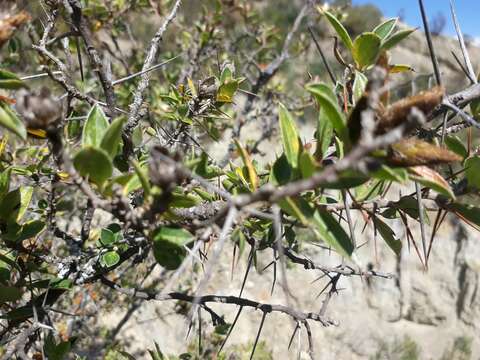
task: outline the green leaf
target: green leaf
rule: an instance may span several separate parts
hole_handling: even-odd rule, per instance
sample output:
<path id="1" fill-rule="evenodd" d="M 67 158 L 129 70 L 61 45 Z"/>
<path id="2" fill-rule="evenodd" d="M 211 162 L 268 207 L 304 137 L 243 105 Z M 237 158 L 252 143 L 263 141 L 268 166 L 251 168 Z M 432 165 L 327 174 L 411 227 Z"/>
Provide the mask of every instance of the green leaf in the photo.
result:
<path id="1" fill-rule="evenodd" d="M 398 18 L 391 18 L 378 25 L 378 26 L 373 29 L 373 32 L 379 36 L 382 40 L 387 38 L 392 32 L 398 20 Z"/>
<path id="2" fill-rule="evenodd" d="M 452 204 L 448 205 L 448 209 L 464 220 L 465 220 L 476 226 L 476 227 L 480 229 L 480 208 L 472 205 L 457 203 Z"/>
<path id="3" fill-rule="evenodd" d="M 316 210 L 314 216 L 314 222 L 316 226 L 314 230 L 323 241 L 334 248 L 341 254 L 348 257 L 352 255 L 354 248 L 350 238 L 338 221 L 327 211 L 322 211 Z"/>
<path id="4" fill-rule="evenodd" d="M 88 146 L 78 152 L 75 156 L 73 162 L 76 169 L 80 174 L 98 185 L 102 185 L 112 174 L 113 170 L 112 162 L 107 153 L 101 149 Z"/>
<path id="5" fill-rule="evenodd" d="M 464 144 L 463 143 L 458 137 L 459 136 L 452 135 L 451 136 L 447 136 L 445 139 L 445 143 L 449 149 L 458 155 L 465 159 L 468 155 L 468 151 Z"/>
<path id="6" fill-rule="evenodd" d="M 68 279 L 58 278 L 52 278 L 54 279 L 50 279 L 47 288 L 53 289 L 66 290 L 70 290 L 73 288 L 73 284 L 72 280 Z"/>
<path id="7" fill-rule="evenodd" d="M 149 196 L 151 191 L 151 188 L 150 183 L 148 179 L 147 170 L 145 166 L 141 166 L 137 161 L 133 161 L 132 164 L 134 168 L 136 175 L 140 181 L 141 184 L 145 194 L 145 196 Z"/>
<path id="8" fill-rule="evenodd" d="M 109 268 L 116 265 L 120 260 L 120 255 L 115 251 L 108 251 L 101 256 L 100 261 L 101 265 L 104 267 Z"/>
<path id="9" fill-rule="evenodd" d="M 123 191 L 124 195 L 127 195 L 134 191 L 138 190 L 142 188 L 142 183 L 140 179 L 137 174 L 131 174 L 129 175 L 128 176 L 128 181 L 124 184 Z"/>
<path id="10" fill-rule="evenodd" d="M 100 244 L 104 246 L 108 246 L 114 244 L 118 239 L 118 235 L 109 229 L 103 228 L 101 231 L 99 240 Z"/>
<path id="11" fill-rule="evenodd" d="M 122 132 L 125 121 L 125 117 L 119 117 L 113 121 L 107 129 L 102 138 L 100 145 L 100 147 L 106 151 L 110 156 L 113 159 L 117 153 L 119 144 L 121 139 Z"/>
<path id="12" fill-rule="evenodd" d="M 189 208 L 200 204 L 202 199 L 192 194 L 188 194 L 186 192 L 185 194 L 173 192 L 172 197 L 170 204 L 170 207 L 175 208 Z"/>
<path id="13" fill-rule="evenodd" d="M 353 43 L 351 38 L 346 29 L 334 15 L 328 11 L 324 11 L 324 13 L 330 23 L 344 44 L 351 52 L 353 49 Z"/>
<path id="14" fill-rule="evenodd" d="M 47 358 L 50 360 L 64 360 L 67 356 L 71 349 L 72 344 L 71 341 L 61 341 L 57 344 L 54 337 L 52 333 L 49 333 L 45 339 L 43 349 Z"/>
<path id="15" fill-rule="evenodd" d="M 243 232 L 241 227 L 238 227 L 233 230 L 231 234 L 231 238 L 232 242 L 238 246 L 239 251 L 238 256 L 239 258 L 243 254 L 245 247 L 245 246 L 247 242 L 245 234 Z"/>
<path id="16" fill-rule="evenodd" d="M 380 54 L 381 43 L 381 39 L 378 35 L 374 33 L 367 32 L 359 35 L 355 40 L 353 46 L 352 55 L 359 69 L 364 69 L 369 66 L 375 64 Z"/>
<path id="17" fill-rule="evenodd" d="M 316 136 L 317 144 L 315 154 L 318 159 L 323 159 L 326 155 L 334 134 L 333 129 L 333 125 L 327 116 L 325 109 L 321 106 L 319 113 L 317 124 Z"/>
<path id="18" fill-rule="evenodd" d="M 5 220 L 17 222 L 23 217 L 30 203 L 32 197 L 33 191 L 33 187 L 25 186 L 9 192 L 1 199 L 0 204 L 0 219 Z"/>
<path id="19" fill-rule="evenodd" d="M 315 234 L 318 240 L 321 240 L 335 249 L 342 255 L 350 257 L 354 249 L 353 245 L 349 237 L 343 228 L 335 218 L 328 212 L 321 210 L 315 210 L 304 198 L 300 197 L 292 198 L 293 197 L 288 197 L 279 201 L 279 205 L 283 211 L 299 220 L 304 225 L 309 227 Z"/>
<path id="20" fill-rule="evenodd" d="M 355 188 L 355 198 L 357 202 L 361 202 L 373 199 L 381 195 L 385 189 L 386 185 L 384 180 L 374 179 L 370 179 L 369 181 Z"/>
<path id="21" fill-rule="evenodd" d="M 27 136 L 27 132 L 26 128 L 24 124 L 18 117 L 15 112 L 11 109 L 9 105 L 0 102 L 0 125 L 4 127 L 15 134 L 19 136 L 21 139 L 26 140 Z"/>
<path id="22" fill-rule="evenodd" d="M 353 97 L 355 104 L 359 101 L 361 97 L 362 97 L 367 85 L 368 81 L 367 77 L 362 73 L 356 70 L 355 71 L 355 79 L 353 85 Z"/>
<path id="23" fill-rule="evenodd" d="M 409 178 L 407 169 L 401 168 L 393 168 L 386 165 L 382 165 L 379 169 L 371 173 L 371 176 L 377 179 L 388 181 L 393 181 L 402 184 L 408 181 Z"/>
<path id="24" fill-rule="evenodd" d="M 233 76 L 232 72 L 230 68 L 230 66 L 225 66 L 222 71 L 220 78 L 220 83 L 224 84 L 225 83 L 229 80 L 233 78 Z"/>
<path id="25" fill-rule="evenodd" d="M 299 160 L 299 167 L 303 178 L 308 178 L 312 176 L 315 172 L 317 168 L 317 165 L 315 160 L 311 154 L 308 151 L 304 150 L 301 154 Z"/>
<path id="26" fill-rule="evenodd" d="M 23 293 L 20 288 L 15 287 L 11 286 L 4 286 L 0 285 L 0 305 L 2 305 L 7 302 L 13 302 L 18 300 L 21 299 Z"/>
<path id="27" fill-rule="evenodd" d="M 418 205 L 418 201 L 416 197 L 412 196 L 403 196 L 394 204 L 394 208 L 401 210 L 413 219 L 419 220 L 420 214 Z M 424 219 L 427 224 L 430 225 L 430 222 L 427 211 L 424 207 L 423 213 L 424 211 Z"/>
<path id="28" fill-rule="evenodd" d="M 11 170 L 11 168 L 7 168 L 2 172 L 0 174 L 0 198 L 4 196 L 8 191 L 10 186 Z"/>
<path id="29" fill-rule="evenodd" d="M 153 244 L 153 252 L 155 258 L 159 264 L 168 270 L 175 270 L 181 265 L 186 255 L 186 251 L 184 247 L 194 239 L 193 235 L 185 229 L 163 226 L 156 229 L 152 234 Z"/>
<path id="30" fill-rule="evenodd" d="M 24 82 L 15 74 L 11 72 L 1 69 L 0 70 L 0 89 L 6 89 L 13 90 L 21 88 L 25 86 Z"/>
<path id="31" fill-rule="evenodd" d="M 340 138 L 345 144 L 347 148 L 350 148 L 350 143 L 346 119 L 344 115 L 340 109 L 334 93 L 331 88 L 327 85 L 323 83 L 319 83 L 317 84 L 313 84 L 307 85 L 306 89 L 313 95 L 319 104 L 321 108 L 325 111 L 326 118 L 330 121 L 334 129 Z"/>
<path id="32" fill-rule="evenodd" d="M 100 106 L 96 103 L 91 109 L 88 115 L 83 129 L 82 136 L 82 147 L 90 146 L 99 147 L 106 132 L 109 126 L 108 121 L 103 111 Z"/>
<path id="33" fill-rule="evenodd" d="M 477 187 L 475 188 L 480 189 L 480 157 L 478 156 L 473 156 L 465 160 L 465 172 L 467 180 L 469 185 L 472 186 Z"/>
<path id="34" fill-rule="evenodd" d="M 334 182 L 323 183 L 319 186 L 320 188 L 341 190 L 356 187 L 361 185 L 365 183 L 369 180 L 369 177 L 365 175 L 360 172 L 352 170 L 345 170 L 339 174 L 338 179 Z"/>
<path id="35" fill-rule="evenodd" d="M 282 154 L 274 163 L 271 170 L 269 180 L 272 183 L 277 186 L 279 185 L 283 185 L 287 183 L 294 178 L 294 169 L 290 165 L 287 159 L 285 154 Z"/>
<path id="36" fill-rule="evenodd" d="M 284 151 L 289 164 L 292 168 L 296 169 L 298 166 L 298 159 L 300 152 L 300 143 L 299 138 L 295 124 L 293 118 L 284 105 L 280 103 L 279 106 L 279 115 L 280 127 Z"/>
<path id="37" fill-rule="evenodd" d="M 373 219 L 375 227 L 389 247 L 392 249 L 397 256 L 400 256 L 401 251 L 402 247 L 402 241 L 395 237 L 395 232 L 384 222 L 377 217 L 374 217 Z"/>
<path id="38" fill-rule="evenodd" d="M 16 265 L 14 259 L 11 259 L 12 255 L 11 254 L 5 255 L 1 252 L 0 253 L 0 284 L 7 285 L 11 278 L 11 269 Z"/>
<path id="39" fill-rule="evenodd" d="M 9 223 L 7 227 L 7 231 L 4 235 L 4 239 L 11 241 L 18 242 L 35 237 L 38 234 L 45 228 L 45 222 L 38 220 L 31 220 L 21 225 L 21 226 L 16 223 Z"/>
<path id="40" fill-rule="evenodd" d="M 248 177 L 250 190 L 253 192 L 254 191 L 258 188 L 258 176 L 255 168 L 253 164 L 250 156 L 246 150 L 236 138 L 234 141 L 243 163 L 247 170 Z"/>
<path id="41" fill-rule="evenodd" d="M 392 48 L 411 34 L 415 31 L 417 30 L 415 29 L 408 29 L 406 30 L 398 31 L 387 39 L 382 43 L 381 48 L 383 50 L 388 50 Z"/>
<path id="42" fill-rule="evenodd" d="M 217 102 L 224 103 L 231 103 L 233 102 L 233 98 L 239 86 L 239 82 L 237 81 L 238 80 L 230 79 L 220 85 L 217 91 L 216 100 Z"/>

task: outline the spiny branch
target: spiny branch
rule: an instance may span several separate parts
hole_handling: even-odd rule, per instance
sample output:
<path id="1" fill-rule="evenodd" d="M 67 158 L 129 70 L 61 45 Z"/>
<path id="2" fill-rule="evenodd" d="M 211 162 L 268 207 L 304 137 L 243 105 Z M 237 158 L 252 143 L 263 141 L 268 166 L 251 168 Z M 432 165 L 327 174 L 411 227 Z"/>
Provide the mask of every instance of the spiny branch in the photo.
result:
<path id="1" fill-rule="evenodd" d="M 271 313 L 276 312 L 285 314 L 297 321 L 304 321 L 311 320 L 319 322 L 324 326 L 337 326 L 336 322 L 328 318 L 320 316 L 318 313 L 310 312 L 304 312 L 282 305 L 263 303 L 245 298 L 234 296 L 211 295 L 197 296 L 190 295 L 178 292 L 173 292 L 166 294 L 154 293 L 144 290 L 130 289 L 124 288 L 117 284 L 103 277 L 99 280 L 105 285 L 121 293 L 138 299 L 162 301 L 173 300 L 184 301 L 193 304 L 197 304 L 201 305 L 211 303 L 231 304 L 243 307 L 249 307 L 267 313 Z"/>

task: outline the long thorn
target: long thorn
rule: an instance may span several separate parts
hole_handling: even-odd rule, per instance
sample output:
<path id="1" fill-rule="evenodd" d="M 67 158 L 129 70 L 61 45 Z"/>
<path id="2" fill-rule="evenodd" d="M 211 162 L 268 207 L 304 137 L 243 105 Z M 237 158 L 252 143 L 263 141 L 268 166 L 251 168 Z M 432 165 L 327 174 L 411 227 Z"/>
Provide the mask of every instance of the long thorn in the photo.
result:
<path id="1" fill-rule="evenodd" d="M 293 342 L 293 340 L 296 334 L 300 327 L 300 325 L 297 321 L 294 331 L 291 336 L 288 346 L 288 349 L 289 351 Z"/>
<path id="2" fill-rule="evenodd" d="M 82 82 L 84 82 L 84 77 L 83 64 L 81 52 L 80 43 L 78 37 L 75 37 L 75 43 L 77 50 L 77 55 L 79 66 L 81 78 Z"/>
<path id="3" fill-rule="evenodd" d="M 335 85 L 337 81 L 333 72 L 324 54 L 324 53 L 319 44 L 314 33 L 313 29 L 309 26 L 308 29 L 311 36 L 320 55 L 328 73 L 333 84 Z"/>
<path id="4" fill-rule="evenodd" d="M 420 184 L 416 181 L 415 183 L 417 198 L 419 213 L 420 229 L 421 233 L 422 245 L 423 252 L 425 263 L 424 262 L 425 268 L 429 267 L 427 265 L 426 259 L 427 255 L 427 247 L 426 234 L 425 227 L 424 208 L 423 204 Z"/>
<path id="5" fill-rule="evenodd" d="M 428 20 L 427 19 L 425 10 L 423 0 L 419 0 L 419 5 L 421 13 L 423 23 L 428 45 L 432 63 L 434 69 L 435 77 L 438 86 L 442 85 L 440 72 L 439 69 L 438 61 L 436 57 L 432 41 L 431 34 L 429 28 Z"/>
<path id="6" fill-rule="evenodd" d="M 220 347 L 217 353 L 217 355 L 220 354 L 232 332 L 238 320 L 243 309 L 243 306 L 240 306 L 238 311 L 231 326 L 230 327 L 227 334 Z"/>
<path id="7" fill-rule="evenodd" d="M 264 323 L 267 313 L 268 312 L 263 312 L 263 314 L 259 328 L 256 336 L 255 340 L 250 357 L 250 360 L 252 360 L 257 346 Z"/>
<path id="8" fill-rule="evenodd" d="M 251 246 L 251 248 L 248 259 L 247 266 L 242 283 L 239 295 L 239 297 L 241 297 L 246 283 L 253 259 L 254 258 L 255 248 L 254 246 Z"/>

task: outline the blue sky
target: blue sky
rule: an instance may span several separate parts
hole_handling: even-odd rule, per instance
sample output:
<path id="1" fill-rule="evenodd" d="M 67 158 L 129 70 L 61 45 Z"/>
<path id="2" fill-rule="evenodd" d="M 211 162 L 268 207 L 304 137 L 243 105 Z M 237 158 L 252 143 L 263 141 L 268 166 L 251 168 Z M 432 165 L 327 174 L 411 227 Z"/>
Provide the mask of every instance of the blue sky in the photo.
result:
<path id="1" fill-rule="evenodd" d="M 403 9 L 403 13 L 405 17 L 405 22 L 412 26 L 422 26 L 420 11 L 418 5 L 418 0 L 353 0 L 353 4 L 360 4 L 373 3 L 382 10 L 386 17 L 392 17 L 397 16 L 399 12 Z M 462 33 L 471 35 L 476 38 L 480 38 L 480 0 L 457 0 L 454 2 Z M 446 26 L 444 32 L 451 35 L 455 35 L 455 31 L 451 16 L 449 0 L 424 0 L 426 10 L 429 20 L 439 12 L 443 12 L 447 20 Z"/>

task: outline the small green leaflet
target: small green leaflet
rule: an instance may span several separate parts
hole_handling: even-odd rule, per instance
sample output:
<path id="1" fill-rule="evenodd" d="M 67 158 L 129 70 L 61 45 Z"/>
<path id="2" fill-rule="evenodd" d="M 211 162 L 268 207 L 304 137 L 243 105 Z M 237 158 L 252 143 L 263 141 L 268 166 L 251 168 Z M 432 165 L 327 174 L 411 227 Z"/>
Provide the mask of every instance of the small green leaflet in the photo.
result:
<path id="1" fill-rule="evenodd" d="M 284 105 L 280 103 L 279 106 L 279 117 L 280 127 L 284 151 L 289 164 L 294 169 L 298 167 L 298 159 L 300 152 L 300 143 L 298 133 L 293 119 L 291 115 Z"/>

